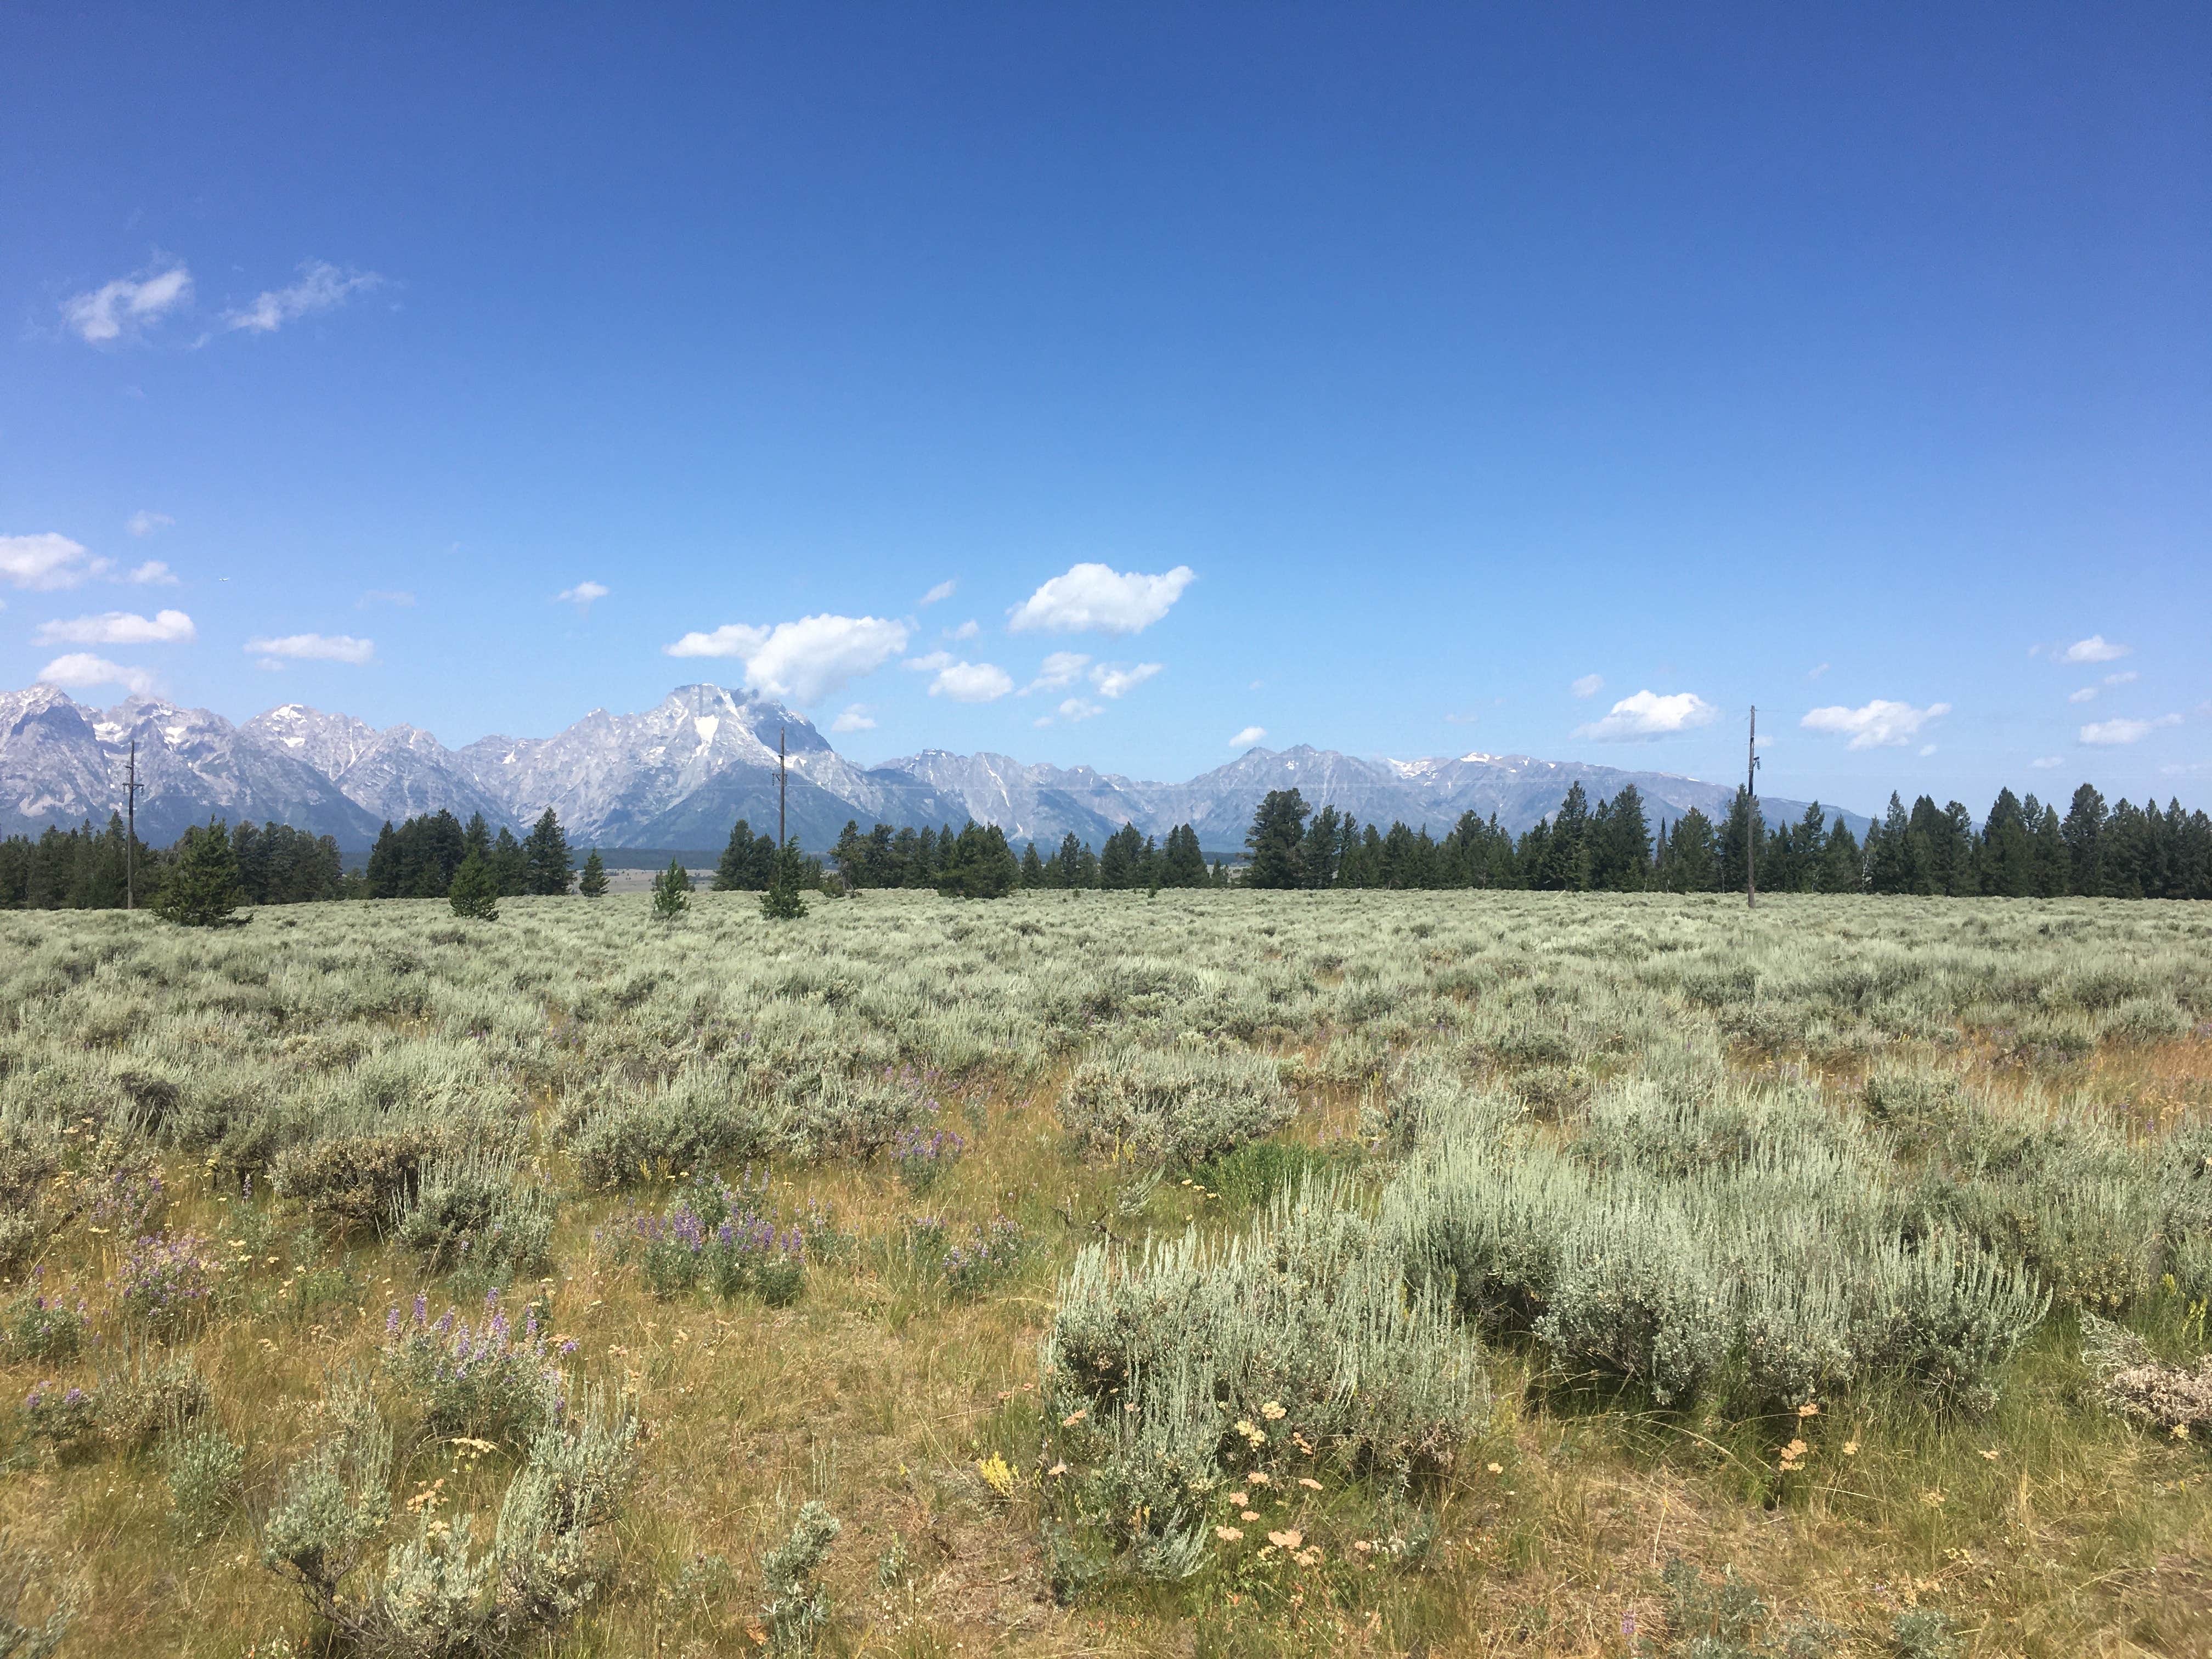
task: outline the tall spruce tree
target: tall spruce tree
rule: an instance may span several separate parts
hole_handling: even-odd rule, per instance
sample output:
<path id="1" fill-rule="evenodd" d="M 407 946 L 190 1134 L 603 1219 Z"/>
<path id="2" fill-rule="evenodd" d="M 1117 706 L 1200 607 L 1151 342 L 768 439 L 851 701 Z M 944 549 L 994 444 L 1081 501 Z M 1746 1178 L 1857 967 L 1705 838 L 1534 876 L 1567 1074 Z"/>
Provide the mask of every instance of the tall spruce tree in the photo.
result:
<path id="1" fill-rule="evenodd" d="M 498 879 L 489 861 L 473 848 L 466 854 L 449 884 L 448 902 L 455 916 L 487 922 L 497 920 Z"/>
<path id="2" fill-rule="evenodd" d="M 1247 886 L 1273 889 L 1291 889 L 1304 885 L 1301 843 L 1309 808 L 1299 791 L 1295 788 L 1269 792 L 1257 808 L 1245 842 L 1249 859 L 1244 882 Z"/>
<path id="3" fill-rule="evenodd" d="M 656 878 L 652 891 L 652 907 L 654 916 L 664 922 L 672 923 L 690 907 L 690 878 L 679 858 L 672 857 L 670 865 Z"/>
<path id="4" fill-rule="evenodd" d="M 528 892 L 538 896 L 562 896 L 568 894 L 574 878 L 573 861 L 564 832 L 552 807 L 549 805 L 537 822 L 523 846 Z"/>
<path id="5" fill-rule="evenodd" d="M 206 826 L 188 828 L 177 847 L 172 864 L 163 879 L 154 908 L 162 918 L 180 926 L 212 927 L 229 922 L 242 900 L 231 836 L 222 822 L 211 820 Z"/>
<path id="6" fill-rule="evenodd" d="M 594 847 L 587 854 L 579 883 L 579 894 L 587 898 L 599 898 L 608 892 L 609 882 L 605 864 L 599 850 Z"/>

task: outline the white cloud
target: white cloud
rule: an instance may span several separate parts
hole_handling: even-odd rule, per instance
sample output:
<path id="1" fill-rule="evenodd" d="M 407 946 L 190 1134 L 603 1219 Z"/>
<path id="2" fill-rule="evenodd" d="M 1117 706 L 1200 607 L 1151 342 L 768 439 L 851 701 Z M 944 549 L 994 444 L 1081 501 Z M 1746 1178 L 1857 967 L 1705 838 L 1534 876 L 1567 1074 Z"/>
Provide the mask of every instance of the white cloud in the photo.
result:
<path id="1" fill-rule="evenodd" d="M 1904 702 L 1876 699 L 1856 709 L 1835 705 L 1810 711 L 1799 722 L 1803 729 L 1850 737 L 1849 749 L 1856 750 L 1881 746 L 1903 746 L 1919 735 L 1923 726 L 1951 712 L 1951 705 L 1939 702 L 1922 709 Z"/>
<path id="2" fill-rule="evenodd" d="M 186 266 L 178 264 L 128 278 L 120 278 L 62 301 L 61 309 L 66 324 L 87 343 L 101 343 L 138 334 L 147 325 L 191 300 L 191 279 Z"/>
<path id="3" fill-rule="evenodd" d="M 360 665 L 373 660 L 374 645 L 371 640 L 346 635 L 308 633 L 287 636 L 252 638 L 245 643 L 245 652 L 264 659 L 264 667 L 278 659 L 332 661 Z"/>
<path id="4" fill-rule="evenodd" d="M 159 560 L 149 560 L 132 568 L 123 579 L 127 582 L 135 585 L 179 586 L 179 579 L 166 562 Z"/>
<path id="5" fill-rule="evenodd" d="M 2106 641 L 2101 635 L 2094 635 L 2067 647 L 2060 655 L 2060 660 L 2068 664 L 2100 663 L 2118 659 L 2131 653 L 2131 646 Z"/>
<path id="6" fill-rule="evenodd" d="M 1081 697 L 1072 697 L 1063 701 L 1056 708 L 1059 715 L 1073 723 L 1097 716 L 1103 712 L 1103 708 Z"/>
<path id="7" fill-rule="evenodd" d="M 988 663 L 974 664 L 958 660 L 940 669 L 927 690 L 930 696 L 942 696 L 957 702 L 975 703 L 992 702 L 1010 693 L 1014 690 L 1012 678 L 1001 667 Z"/>
<path id="8" fill-rule="evenodd" d="M 171 515 L 142 509 L 133 513 L 126 521 L 126 530 L 134 537 L 144 537 L 160 530 L 173 526 L 176 521 Z"/>
<path id="9" fill-rule="evenodd" d="M 91 577 L 105 574 L 111 566 L 107 560 L 93 557 L 82 545 L 54 532 L 25 536 L 0 536 L 0 577 L 17 588 L 33 591 L 57 591 L 74 587 Z"/>
<path id="10" fill-rule="evenodd" d="M 1462 712 L 1447 713 L 1443 717 L 1446 722 L 1455 725 L 1471 725 L 1478 722 L 1480 717 L 1479 713 Z"/>
<path id="11" fill-rule="evenodd" d="M 370 590 L 364 592 L 356 602 L 356 608 L 366 608 L 374 605 L 384 604 L 403 608 L 411 608 L 416 604 L 416 597 L 413 592 L 401 590 Z"/>
<path id="12" fill-rule="evenodd" d="M 2099 688 L 2092 686 L 2084 686 L 2069 694 L 2069 702 L 2075 704 L 2085 703 L 2094 700 L 2099 694 Z"/>
<path id="13" fill-rule="evenodd" d="M 1246 726 L 1232 736 L 1229 742 L 1230 748 L 1241 750 L 1245 749 L 1263 740 L 1267 735 L 1266 728 L 1255 725 Z"/>
<path id="14" fill-rule="evenodd" d="M 1132 665 L 1100 664 L 1091 670 L 1091 681 L 1100 695 L 1109 699 L 1118 699 L 1128 691 L 1162 672 L 1163 665 L 1157 663 L 1142 663 Z"/>
<path id="15" fill-rule="evenodd" d="M 975 638 L 981 631 L 979 624 L 975 619 L 969 619 L 954 628 L 945 631 L 944 637 L 954 641 L 963 641 Z"/>
<path id="16" fill-rule="evenodd" d="M 1025 601 L 1009 613 L 1011 631 L 1136 633 L 1163 618 L 1195 576 L 1188 566 L 1179 566 L 1164 574 L 1116 573 L 1104 563 L 1084 562 L 1045 582 Z"/>
<path id="17" fill-rule="evenodd" d="M 919 602 L 919 605 L 925 608 L 951 597 L 957 589 L 957 582 L 952 580 L 946 580 L 935 585 L 926 592 Z"/>
<path id="18" fill-rule="evenodd" d="M 1806 677 L 1808 681 L 1816 681 L 1830 671 L 1832 665 L 1824 661 L 1808 672 Z"/>
<path id="19" fill-rule="evenodd" d="M 2177 714 L 2169 714 L 2153 720 L 2119 718 L 2085 725 L 2080 728 L 2079 740 L 2083 745 L 2100 746 L 2127 745 L 2136 743 L 2157 728 L 2180 724 L 2182 717 Z"/>
<path id="20" fill-rule="evenodd" d="M 1930 757 L 1937 752 L 1938 745 L 1933 743 L 1921 744 L 1917 751 L 1918 757 L 1924 758 Z"/>
<path id="21" fill-rule="evenodd" d="M 34 644 L 125 645 L 187 642 L 197 637 L 194 624 L 187 614 L 177 610 L 161 610 L 151 619 L 138 614 L 118 611 L 41 623 L 34 635 Z"/>
<path id="22" fill-rule="evenodd" d="M 1061 689 L 1074 683 L 1091 660 L 1087 654 L 1075 652 L 1057 652 L 1048 654 L 1041 665 L 1037 675 L 1023 691 L 1023 696 L 1036 691 Z"/>
<path id="23" fill-rule="evenodd" d="M 226 313 L 223 323 L 230 330 L 264 333 L 273 332 L 289 321 L 338 307 L 355 293 L 374 289 L 385 280 L 375 273 L 347 271 L 325 261 L 308 260 L 301 264 L 299 279 L 286 288 L 262 292 L 248 307 Z"/>
<path id="24" fill-rule="evenodd" d="M 951 665 L 956 659 L 950 652 L 939 649 L 905 660 L 901 665 L 910 671 L 933 673 Z"/>
<path id="25" fill-rule="evenodd" d="M 2116 686 L 2133 683 L 2140 678 L 2138 671 L 2129 670 L 2110 674 L 2104 677 L 2102 684 L 2107 686 Z"/>
<path id="26" fill-rule="evenodd" d="M 2053 769 L 2063 765 L 2063 757 L 2051 756 L 2036 758 L 2029 763 L 2035 769 Z"/>
<path id="27" fill-rule="evenodd" d="M 580 612 L 587 612 L 592 602 L 608 596 L 611 590 L 603 584 L 592 580 L 584 580 L 555 595 L 555 602 L 574 604 Z"/>
<path id="28" fill-rule="evenodd" d="M 152 674 L 143 669 L 113 663 L 88 652 L 66 654 L 48 664 L 37 677 L 39 682 L 66 690 L 80 689 L 118 684 L 134 694 L 148 692 L 154 684 Z"/>
<path id="29" fill-rule="evenodd" d="M 850 705 L 839 714 L 832 723 L 831 729 L 833 732 L 842 733 L 877 729 L 878 721 L 868 713 L 866 705 L 855 703 Z"/>
<path id="30" fill-rule="evenodd" d="M 868 617 L 856 617 L 824 614 L 776 624 L 770 628 L 728 623 L 709 633 L 691 632 L 663 649 L 668 656 L 738 658 L 745 664 L 744 684 L 750 689 L 803 704 L 816 703 L 901 653 L 910 633 L 905 623 Z"/>
<path id="31" fill-rule="evenodd" d="M 1615 702 L 1605 717 L 1576 728 L 1571 735 L 1595 741 L 1626 741 L 1652 739 L 1710 724 L 1717 715 L 1719 710 L 1692 692 L 1662 696 L 1644 690 Z"/>
<path id="32" fill-rule="evenodd" d="M 1573 696 L 1578 698 L 1586 698 L 1595 695 L 1603 688 L 1605 683 L 1602 676 L 1595 673 L 1590 673 L 1575 679 L 1571 684 L 1570 689 Z"/>

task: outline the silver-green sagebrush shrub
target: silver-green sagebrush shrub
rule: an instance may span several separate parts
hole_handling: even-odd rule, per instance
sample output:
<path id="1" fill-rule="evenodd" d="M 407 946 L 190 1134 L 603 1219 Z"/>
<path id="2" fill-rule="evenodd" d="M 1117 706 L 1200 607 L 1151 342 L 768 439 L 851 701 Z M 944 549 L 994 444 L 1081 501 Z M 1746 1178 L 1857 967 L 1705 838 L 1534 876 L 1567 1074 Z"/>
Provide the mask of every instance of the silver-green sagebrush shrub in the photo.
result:
<path id="1" fill-rule="evenodd" d="M 213 1422 L 204 1422 L 167 1437 L 161 1457 L 171 1496 L 170 1525 L 178 1536 L 187 1543 L 198 1544 L 218 1534 L 226 1525 L 240 1496 L 244 1465 L 242 1450 Z"/>
<path id="2" fill-rule="evenodd" d="M 548 1262 L 556 1210 L 552 1194 L 542 1183 L 522 1178 L 518 1158 L 470 1148 L 457 1153 L 434 1154 L 424 1162 L 413 1198 L 394 1198 L 390 1231 L 434 1272 L 465 1268 L 482 1279 L 535 1273 Z"/>
<path id="3" fill-rule="evenodd" d="M 810 1652 L 830 1620 L 832 1610 L 828 1589 L 819 1583 L 818 1574 L 843 1525 L 820 1501 L 808 1501 L 801 1508 L 787 1537 L 764 1554 L 762 1560 L 763 1597 L 760 1615 L 772 1645 L 781 1652 Z"/>
<path id="4" fill-rule="evenodd" d="M 1223 1154 L 1279 1127 L 1293 1115 L 1296 1104 L 1281 1082 L 1278 1064 L 1269 1057 L 1188 1047 L 1161 1051 L 1122 1045 L 1087 1058 L 1075 1068 L 1062 1095 L 1061 1116 L 1084 1153 L 1092 1156 L 1121 1156 L 1188 1165 Z"/>
<path id="5" fill-rule="evenodd" d="M 383 1367 L 419 1409 L 425 1429 L 432 1432 L 525 1441 L 542 1427 L 558 1425 L 565 1416 L 567 1384 L 559 1362 L 574 1341 L 557 1350 L 540 1326 L 535 1306 L 526 1310 L 520 1329 L 512 1326 L 495 1289 L 487 1293 L 480 1317 L 473 1326 L 450 1308 L 434 1322 L 428 1317 L 426 1297 L 418 1295 L 408 1316 L 395 1306 L 387 1310 Z"/>

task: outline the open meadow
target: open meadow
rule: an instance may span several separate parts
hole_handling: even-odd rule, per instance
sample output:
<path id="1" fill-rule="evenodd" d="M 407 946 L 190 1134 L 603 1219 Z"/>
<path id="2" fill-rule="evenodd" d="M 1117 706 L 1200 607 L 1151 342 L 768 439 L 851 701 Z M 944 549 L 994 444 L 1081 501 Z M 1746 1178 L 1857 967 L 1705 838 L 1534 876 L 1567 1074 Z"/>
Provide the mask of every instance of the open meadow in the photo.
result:
<path id="1" fill-rule="evenodd" d="M 299 904 L 212 930 L 113 912 L 0 913 L 0 1652 L 75 1656 L 833 1653 L 2107 1656 L 2212 1653 L 2212 908 L 2179 903 L 1663 896 L 1226 890 L 1023 894 L 986 904 L 871 890 L 772 922 L 750 894 L 701 894 L 671 923 L 637 896 L 503 900 L 496 922 L 464 923 L 441 901 Z"/>

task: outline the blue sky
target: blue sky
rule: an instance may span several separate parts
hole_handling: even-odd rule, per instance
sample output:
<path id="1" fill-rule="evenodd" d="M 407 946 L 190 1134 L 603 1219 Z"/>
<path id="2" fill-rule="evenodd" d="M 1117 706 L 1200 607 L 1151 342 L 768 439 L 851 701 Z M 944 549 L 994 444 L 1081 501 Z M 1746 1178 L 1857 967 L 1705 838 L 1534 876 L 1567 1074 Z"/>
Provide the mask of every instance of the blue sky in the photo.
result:
<path id="1" fill-rule="evenodd" d="M 863 760 L 941 745 L 1177 778 L 1261 740 L 1406 757 L 1486 750 L 1732 776 L 1747 704 L 1760 705 L 1770 791 L 1875 809 L 1893 787 L 1985 804 L 1998 785 L 2212 799 L 2212 15 L 2201 6 L 2015 9 L 1135 7 L 25 7 L 0 17 L 0 685 L 50 678 L 99 702 L 135 684 L 240 718 L 291 699 L 469 738 L 553 731 L 593 707 L 639 708 L 694 678 L 781 689 Z"/>

